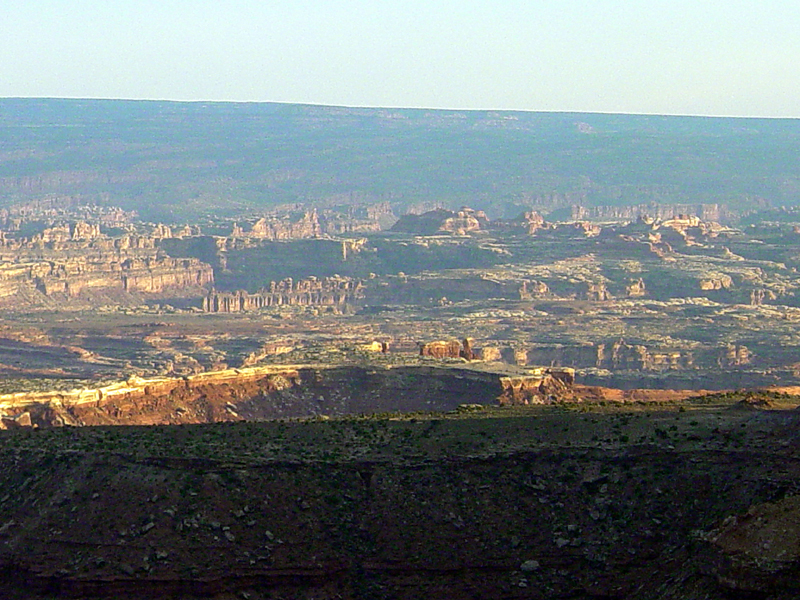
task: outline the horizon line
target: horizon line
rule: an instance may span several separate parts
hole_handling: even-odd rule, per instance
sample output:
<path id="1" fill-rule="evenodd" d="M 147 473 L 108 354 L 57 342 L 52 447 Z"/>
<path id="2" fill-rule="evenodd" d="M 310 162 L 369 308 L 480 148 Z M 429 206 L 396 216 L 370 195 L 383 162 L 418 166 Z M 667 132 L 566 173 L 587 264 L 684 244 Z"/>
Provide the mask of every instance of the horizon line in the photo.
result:
<path id="1" fill-rule="evenodd" d="M 758 119 L 781 120 L 798 120 L 800 117 L 765 115 L 754 115 L 654 112 L 636 112 L 593 110 L 555 109 L 546 110 L 509 108 L 473 108 L 385 105 L 333 104 L 318 102 L 274 100 L 237 100 L 191 99 L 154 98 L 70 96 L 0 96 L 0 100 L 56 100 L 165 103 L 184 104 L 245 104 L 256 105 L 263 104 L 363 110 L 404 110 L 454 112 L 489 112 L 512 113 L 563 114 L 608 115 L 647 117 L 672 117 L 722 119 Z"/>

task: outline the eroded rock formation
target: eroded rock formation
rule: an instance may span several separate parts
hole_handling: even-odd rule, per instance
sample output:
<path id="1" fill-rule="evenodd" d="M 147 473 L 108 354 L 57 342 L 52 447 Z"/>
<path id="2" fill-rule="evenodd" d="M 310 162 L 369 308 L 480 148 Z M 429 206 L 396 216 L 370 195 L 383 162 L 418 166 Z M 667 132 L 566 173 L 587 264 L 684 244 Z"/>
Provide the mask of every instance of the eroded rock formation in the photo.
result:
<path id="1" fill-rule="evenodd" d="M 344 207 L 340 210 L 319 210 L 315 208 L 306 210 L 276 211 L 242 226 L 235 224 L 231 232 L 231 237 L 244 237 L 268 240 L 286 240 L 315 238 L 325 236 L 335 236 L 345 234 L 375 232 L 381 230 L 381 221 L 392 213 L 387 205 L 364 207 Z"/>
<path id="2" fill-rule="evenodd" d="M 203 309 L 207 312 L 229 313 L 250 311 L 277 305 L 326 306 L 339 307 L 356 304 L 364 298 L 363 281 L 341 277 L 331 277 L 321 278 L 311 277 L 294 282 L 290 277 L 278 282 L 272 281 L 268 287 L 251 294 L 243 290 L 232 292 L 211 291 L 203 301 Z"/>
<path id="3" fill-rule="evenodd" d="M 467 360 L 472 360 L 477 358 L 473 348 L 473 339 L 467 338 L 460 342 L 456 340 L 446 341 L 436 341 L 424 343 L 420 343 L 419 355 L 425 357 L 440 359 L 451 358 L 451 359 L 460 358 Z"/>
<path id="4" fill-rule="evenodd" d="M 565 400 L 573 397 L 573 388 L 575 381 L 575 373 L 573 369 L 539 368 L 531 371 L 528 375 L 522 376 L 501 378 L 501 383 L 503 387 L 503 392 L 499 399 L 500 405 L 531 404 L 542 404 Z"/>
<path id="5" fill-rule="evenodd" d="M 627 296 L 633 298 L 637 298 L 645 296 L 647 292 L 645 283 L 641 277 L 636 280 L 630 281 L 625 287 L 625 291 Z"/>
<path id="6" fill-rule="evenodd" d="M 731 288 L 733 284 L 731 277 L 724 274 L 719 274 L 700 279 L 699 284 L 699 289 L 705 291 L 722 290 Z"/>
<path id="7" fill-rule="evenodd" d="M 534 298 L 546 297 L 550 292 L 548 285 L 545 282 L 536 280 L 531 281 L 523 281 L 520 287 L 519 292 L 520 300 L 530 300 Z"/>
<path id="8" fill-rule="evenodd" d="M 424 343 L 420 344 L 420 349 L 419 354 L 422 356 L 440 359 L 449 358 L 460 358 L 462 350 L 461 343 L 456 340 L 450 341 L 437 341 Z"/>
<path id="9" fill-rule="evenodd" d="M 586 288 L 582 295 L 586 300 L 599 302 L 612 300 L 613 298 L 607 288 L 605 283 L 600 282 L 598 283 L 590 283 L 586 285 Z"/>
<path id="10" fill-rule="evenodd" d="M 207 287 L 214 283 L 214 274 L 211 266 L 193 258 L 172 258 L 157 249 L 157 237 L 126 231 L 113 237 L 103 233 L 99 223 L 78 220 L 57 223 L 27 237 L 14 232 L 3 232 L 0 236 L 0 302 L 33 306 L 48 300 L 68 300 L 81 297 L 90 303 L 95 296 L 112 297 L 122 294 L 147 294 L 162 297 L 202 295 Z M 170 229 L 160 225 L 155 232 L 159 237 L 171 237 Z"/>

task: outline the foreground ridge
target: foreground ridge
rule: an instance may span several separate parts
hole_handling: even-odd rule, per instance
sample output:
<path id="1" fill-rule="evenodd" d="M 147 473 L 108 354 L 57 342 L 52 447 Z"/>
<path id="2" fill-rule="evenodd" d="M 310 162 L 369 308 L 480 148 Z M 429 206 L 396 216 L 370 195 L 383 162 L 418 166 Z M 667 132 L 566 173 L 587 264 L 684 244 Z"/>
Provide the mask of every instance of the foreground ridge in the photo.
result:
<path id="1" fill-rule="evenodd" d="M 518 406 L 487 414 L 417 415 L 407 419 L 364 418 L 168 427 L 96 427 L 6 431 L 0 434 L 0 485 L 7 495 L 0 499 L 0 591 L 6 598 L 277 598 L 419 598 L 556 598 L 565 597 L 666 598 L 730 598 L 741 592 L 775 600 L 795 597 L 800 557 L 789 535 L 800 526 L 797 411 L 733 399 L 688 403 L 683 413 L 674 406 Z M 763 552 L 766 538 L 780 545 Z M 786 536 L 770 536 L 779 527 Z"/>

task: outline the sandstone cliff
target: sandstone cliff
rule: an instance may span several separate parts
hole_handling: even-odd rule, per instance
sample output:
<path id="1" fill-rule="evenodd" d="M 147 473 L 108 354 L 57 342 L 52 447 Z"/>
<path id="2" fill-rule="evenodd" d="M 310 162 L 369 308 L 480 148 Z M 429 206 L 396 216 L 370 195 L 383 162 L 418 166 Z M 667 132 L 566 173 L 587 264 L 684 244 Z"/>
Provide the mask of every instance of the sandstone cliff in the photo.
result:
<path id="1" fill-rule="evenodd" d="M 20 294 L 36 291 L 47 297 L 59 297 L 74 298 L 85 293 L 103 292 L 142 293 L 168 296 L 173 292 L 179 294 L 199 294 L 204 287 L 213 283 L 214 277 L 212 267 L 194 259 L 175 259 L 156 255 L 144 258 L 121 258 L 119 254 L 79 258 L 16 263 L 0 265 L 0 299 L 7 298 L 11 300 Z"/>

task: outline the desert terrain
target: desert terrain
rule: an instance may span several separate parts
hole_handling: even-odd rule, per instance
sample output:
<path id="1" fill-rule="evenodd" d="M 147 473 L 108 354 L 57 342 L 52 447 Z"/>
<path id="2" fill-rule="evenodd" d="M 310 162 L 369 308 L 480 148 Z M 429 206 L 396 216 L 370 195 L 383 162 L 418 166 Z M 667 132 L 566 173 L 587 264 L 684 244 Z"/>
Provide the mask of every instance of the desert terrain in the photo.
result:
<path id="1" fill-rule="evenodd" d="M 799 555 L 796 457 L 800 394 L 800 216 L 795 121 L 355 109 L 301 106 L 0 100 L 0 591 L 8 598 L 554 598 L 795 598 Z"/>

